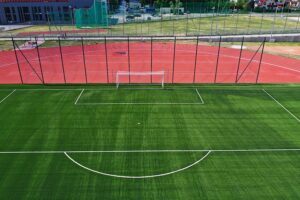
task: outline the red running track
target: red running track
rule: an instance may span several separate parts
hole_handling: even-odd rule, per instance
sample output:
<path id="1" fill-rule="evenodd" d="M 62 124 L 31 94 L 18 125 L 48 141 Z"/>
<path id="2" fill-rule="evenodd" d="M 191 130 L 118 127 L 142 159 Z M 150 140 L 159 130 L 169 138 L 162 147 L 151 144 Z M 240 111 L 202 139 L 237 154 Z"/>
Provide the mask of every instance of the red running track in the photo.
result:
<path id="1" fill-rule="evenodd" d="M 217 64 L 218 47 L 203 45 L 198 45 L 198 54 L 196 59 L 196 46 L 189 44 L 177 44 L 175 52 L 173 43 L 154 42 L 153 46 L 152 63 L 151 60 L 151 43 L 147 42 L 130 42 L 129 53 L 127 43 L 117 42 L 107 44 L 107 63 L 104 44 L 84 45 L 85 59 L 85 66 L 81 46 L 66 46 L 62 47 L 62 58 L 58 47 L 44 48 L 39 48 L 40 60 L 42 68 L 40 68 L 37 49 L 27 50 L 17 51 L 17 55 L 21 72 L 23 83 L 34 84 L 40 84 L 44 78 L 44 83 L 86 83 L 86 77 L 88 83 L 114 83 L 116 78 L 116 71 L 137 71 L 151 71 L 151 63 L 152 65 L 152 71 L 165 71 L 165 83 L 193 83 L 195 69 L 195 83 L 215 83 L 234 83 L 236 79 L 239 60 L 240 50 L 236 49 L 221 47 L 218 68 L 216 68 Z M 300 60 L 279 56 L 264 54 L 258 79 L 258 83 L 300 83 Z M 2 51 L 0 54 L 0 84 L 21 84 L 21 79 L 14 51 Z M 240 65 L 238 73 L 238 83 L 255 83 L 261 55 L 258 53 L 249 64 L 249 62 L 255 53 L 244 49 L 240 61 Z M 139 77 L 133 77 L 130 78 L 131 83 L 150 83 L 151 76 Z M 122 77 L 121 82 L 130 82 L 128 77 Z M 158 82 L 161 78 L 153 77 L 152 82 Z"/>

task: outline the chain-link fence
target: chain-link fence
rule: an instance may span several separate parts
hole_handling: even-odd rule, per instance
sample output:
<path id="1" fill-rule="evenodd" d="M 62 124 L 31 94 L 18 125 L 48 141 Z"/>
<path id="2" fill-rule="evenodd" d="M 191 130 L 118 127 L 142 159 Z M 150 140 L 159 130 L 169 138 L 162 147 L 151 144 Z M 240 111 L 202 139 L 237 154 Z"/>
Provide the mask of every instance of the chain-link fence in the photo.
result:
<path id="1" fill-rule="evenodd" d="M 235 42 L 227 42 L 222 36 L 209 40 L 198 37 L 145 37 L 141 38 L 135 37 L 127 37 L 79 38 L 75 39 L 62 38 L 43 41 L 40 37 L 30 41 L 20 40 L 3 41 L 1 45 L 0 83 L 46 84 L 101 83 L 115 83 L 117 71 L 138 72 L 144 72 L 165 71 L 165 82 L 170 84 L 175 83 L 300 83 L 300 55 L 291 52 L 299 52 L 298 43 L 270 43 L 263 39 L 258 42 L 244 42 L 244 38 Z M 148 83 L 150 79 L 145 80 L 138 77 L 125 77 L 121 82 L 132 83 Z"/>
<path id="2" fill-rule="evenodd" d="M 10 31 L 0 32 L 1 36 L 70 36 L 172 36 L 212 35 L 256 34 L 260 34 L 265 33 L 269 34 L 282 33 L 292 33 L 299 32 L 300 26 L 300 9 L 297 7 L 265 7 L 261 6 L 255 7 L 243 8 L 237 4 L 227 1 L 219 1 L 199 2 L 194 0 L 190 1 L 182 1 L 179 3 L 155 3 L 152 5 L 143 5 L 141 4 L 133 5 L 125 3 L 102 5 L 94 5 L 90 8 L 86 9 L 71 9 L 61 13 L 51 12 L 47 12 L 44 17 L 45 21 L 36 21 L 33 19 L 27 22 L 31 26 L 24 28 Z"/>

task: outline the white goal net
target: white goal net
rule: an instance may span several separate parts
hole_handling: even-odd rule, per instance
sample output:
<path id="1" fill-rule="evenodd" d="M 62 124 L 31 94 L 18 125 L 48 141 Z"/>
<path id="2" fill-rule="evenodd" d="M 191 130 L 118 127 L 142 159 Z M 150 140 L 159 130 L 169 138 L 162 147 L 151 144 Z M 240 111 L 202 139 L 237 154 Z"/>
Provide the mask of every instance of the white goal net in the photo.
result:
<path id="1" fill-rule="evenodd" d="M 138 84 L 146 84 L 161 85 L 162 88 L 164 88 L 165 74 L 165 72 L 163 71 L 150 71 L 136 72 L 130 71 L 132 72 L 126 71 L 118 71 L 116 74 L 116 86 L 118 89 L 120 85 L 123 84 L 133 84 L 131 85 Z"/>

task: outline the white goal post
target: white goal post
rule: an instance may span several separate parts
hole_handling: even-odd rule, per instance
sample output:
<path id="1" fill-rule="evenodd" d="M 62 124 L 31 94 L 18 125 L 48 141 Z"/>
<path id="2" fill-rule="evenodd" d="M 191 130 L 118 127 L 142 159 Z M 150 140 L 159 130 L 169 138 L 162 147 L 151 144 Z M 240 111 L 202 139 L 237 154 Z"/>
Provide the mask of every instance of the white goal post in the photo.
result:
<path id="1" fill-rule="evenodd" d="M 147 82 L 141 84 L 158 84 L 162 86 L 162 88 L 164 88 L 165 74 L 165 72 L 163 71 L 146 71 L 140 72 L 134 71 L 128 72 L 130 71 L 118 71 L 116 74 L 116 86 L 118 89 L 121 83 L 122 85 L 122 80 L 121 82 L 122 77 L 128 77 L 130 78 L 135 76 L 136 77 L 146 77 L 144 76 L 151 78 L 151 80 L 154 79 L 156 80 L 152 82 L 151 83 Z M 135 84 L 136 83 L 132 82 L 128 84 Z M 125 83 L 127 84 L 129 83 Z"/>

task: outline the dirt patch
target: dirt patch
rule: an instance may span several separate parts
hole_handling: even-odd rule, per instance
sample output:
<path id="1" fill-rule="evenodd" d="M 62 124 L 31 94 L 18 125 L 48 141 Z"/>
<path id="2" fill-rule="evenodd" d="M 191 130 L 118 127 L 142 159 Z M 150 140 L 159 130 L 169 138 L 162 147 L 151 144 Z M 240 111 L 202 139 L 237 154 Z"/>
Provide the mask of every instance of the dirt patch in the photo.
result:
<path id="1" fill-rule="evenodd" d="M 272 54 L 279 55 L 287 57 L 298 58 L 300 59 L 300 47 L 298 46 L 270 46 L 266 45 L 265 48 L 265 52 L 268 53 Z M 258 46 L 247 46 L 247 50 L 248 49 L 255 51 L 260 47 Z"/>

